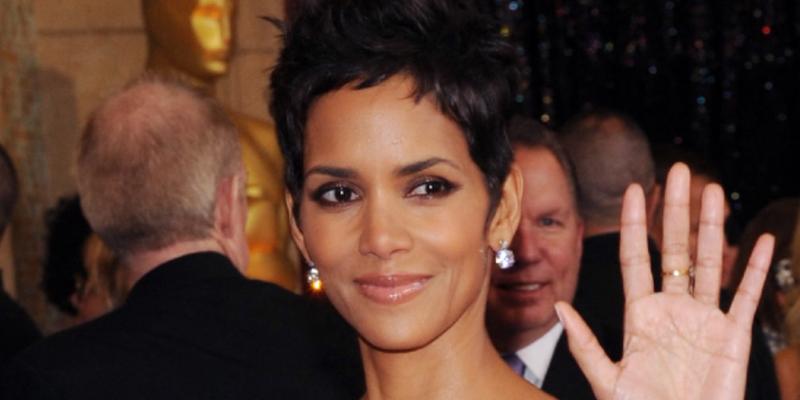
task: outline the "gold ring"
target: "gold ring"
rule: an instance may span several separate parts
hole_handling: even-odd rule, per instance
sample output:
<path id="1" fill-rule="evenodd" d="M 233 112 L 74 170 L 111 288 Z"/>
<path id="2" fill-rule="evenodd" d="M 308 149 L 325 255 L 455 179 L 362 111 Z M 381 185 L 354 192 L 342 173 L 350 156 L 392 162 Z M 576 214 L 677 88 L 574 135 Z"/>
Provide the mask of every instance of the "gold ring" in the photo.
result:
<path id="1" fill-rule="evenodd" d="M 693 268 L 689 267 L 690 268 L 682 269 L 676 269 L 669 271 L 662 271 L 662 276 L 665 277 L 678 277 L 685 276 L 692 277 L 693 275 Z"/>

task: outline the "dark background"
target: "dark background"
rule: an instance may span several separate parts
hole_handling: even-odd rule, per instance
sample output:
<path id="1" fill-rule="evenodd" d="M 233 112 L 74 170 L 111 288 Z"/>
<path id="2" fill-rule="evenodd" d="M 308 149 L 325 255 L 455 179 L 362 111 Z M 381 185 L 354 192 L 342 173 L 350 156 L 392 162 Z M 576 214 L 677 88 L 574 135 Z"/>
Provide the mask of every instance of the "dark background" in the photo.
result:
<path id="1" fill-rule="evenodd" d="M 771 200 L 800 194 L 800 176 L 797 155 L 800 150 L 800 64 L 797 53 L 800 49 L 800 1 L 794 0 L 690 0 L 569 0 L 559 1 L 483 0 L 479 7 L 501 20 L 501 30 L 516 46 L 523 78 L 517 99 L 521 111 L 556 129 L 570 116 L 588 109 L 609 108 L 628 113 L 642 126 L 654 144 L 670 143 L 695 152 L 714 165 L 719 171 L 738 223 L 743 224 Z"/>

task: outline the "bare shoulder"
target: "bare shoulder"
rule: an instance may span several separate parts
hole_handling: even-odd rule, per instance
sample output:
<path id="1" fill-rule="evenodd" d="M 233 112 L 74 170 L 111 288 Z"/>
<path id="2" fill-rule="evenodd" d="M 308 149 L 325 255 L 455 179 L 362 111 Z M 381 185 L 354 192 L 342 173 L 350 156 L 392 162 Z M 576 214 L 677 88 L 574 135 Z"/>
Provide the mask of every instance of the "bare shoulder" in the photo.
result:
<path id="1" fill-rule="evenodd" d="M 494 383 L 499 384 L 499 387 L 492 390 L 492 393 L 502 393 L 502 398 L 507 399 L 513 399 L 528 400 L 532 399 L 537 400 L 553 400 L 555 398 L 534 385 L 526 381 L 512 372 L 511 374 L 503 374 L 498 377 L 499 379 Z"/>

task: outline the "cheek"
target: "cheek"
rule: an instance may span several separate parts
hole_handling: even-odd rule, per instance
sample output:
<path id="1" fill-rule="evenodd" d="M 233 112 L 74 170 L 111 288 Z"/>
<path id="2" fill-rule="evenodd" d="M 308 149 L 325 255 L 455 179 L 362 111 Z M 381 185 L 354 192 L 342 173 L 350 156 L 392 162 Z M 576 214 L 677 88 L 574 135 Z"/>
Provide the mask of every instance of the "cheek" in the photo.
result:
<path id="1" fill-rule="evenodd" d="M 348 219 L 328 216 L 309 216 L 314 223 L 301 227 L 304 234 L 304 242 L 311 261 L 320 269 L 323 279 L 330 277 L 343 272 L 341 267 L 349 265 L 348 259 L 358 254 L 357 240 L 348 224 Z"/>
<path id="2" fill-rule="evenodd" d="M 566 238 L 550 245 L 551 250 L 550 254 L 551 264 L 556 270 L 558 286 L 557 300 L 570 300 L 574 293 L 577 283 L 580 261 L 580 256 L 573 245 L 573 241 Z"/>

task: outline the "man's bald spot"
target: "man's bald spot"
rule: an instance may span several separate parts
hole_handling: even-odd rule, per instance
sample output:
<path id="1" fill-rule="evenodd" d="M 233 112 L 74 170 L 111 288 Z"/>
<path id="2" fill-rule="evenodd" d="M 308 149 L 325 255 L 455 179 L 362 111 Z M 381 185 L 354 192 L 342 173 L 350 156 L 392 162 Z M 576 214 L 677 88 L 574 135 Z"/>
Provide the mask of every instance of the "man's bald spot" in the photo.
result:
<path id="1" fill-rule="evenodd" d="M 236 175 L 241 169 L 241 153 L 235 128 L 221 107 L 210 97 L 183 84 L 153 75 L 149 75 L 135 81 L 102 104 L 92 115 L 81 140 L 78 162 L 78 184 L 82 206 L 91 225 L 111 247 L 118 251 L 159 248 L 177 240 L 203 237 L 212 226 L 217 183 L 224 177 Z"/>
<path id="2" fill-rule="evenodd" d="M 621 210 L 622 200 L 626 188 L 632 183 L 639 183 L 647 193 L 653 188 L 655 181 L 654 165 L 648 140 L 639 127 L 630 119 L 620 114 L 608 113 L 591 113 L 580 116 L 564 125 L 564 144 L 575 165 L 581 196 L 581 208 L 589 223 L 602 224 L 616 224 Z"/>

